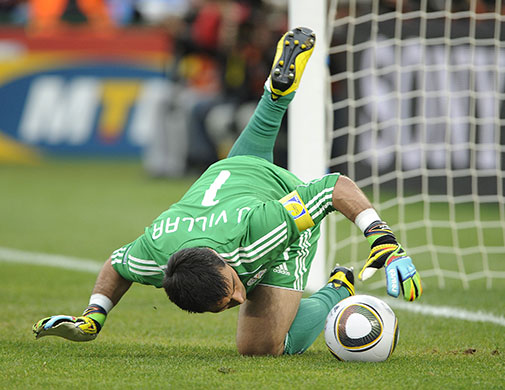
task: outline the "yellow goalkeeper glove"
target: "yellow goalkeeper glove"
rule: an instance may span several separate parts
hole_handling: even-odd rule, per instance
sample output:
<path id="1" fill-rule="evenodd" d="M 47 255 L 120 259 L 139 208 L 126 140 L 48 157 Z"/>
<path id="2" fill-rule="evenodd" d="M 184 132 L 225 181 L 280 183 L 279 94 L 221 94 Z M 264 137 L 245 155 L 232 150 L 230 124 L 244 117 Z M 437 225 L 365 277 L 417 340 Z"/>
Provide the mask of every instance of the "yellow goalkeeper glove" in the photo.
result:
<path id="1" fill-rule="evenodd" d="M 82 316 L 77 317 L 64 315 L 56 315 L 42 319 L 33 325 L 32 330 L 38 340 L 41 337 L 53 335 L 58 336 L 73 341 L 90 341 L 95 339 L 100 331 L 106 319 L 106 313 L 104 309 L 97 305 L 90 305 L 85 311 Z"/>
<path id="2" fill-rule="evenodd" d="M 358 276 L 363 281 L 369 278 L 380 268 L 385 267 L 387 290 L 388 294 L 395 297 L 399 296 L 401 290 L 406 300 L 412 301 L 420 297 L 422 293 L 422 286 L 420 277 L 410 257 L 396 240 L 396 238 L 387 224 L 381 221 L 376 221 L 369 226 L 364 232 L 365 236 L 371 245 L 371 252 L 364 266 Z"/>

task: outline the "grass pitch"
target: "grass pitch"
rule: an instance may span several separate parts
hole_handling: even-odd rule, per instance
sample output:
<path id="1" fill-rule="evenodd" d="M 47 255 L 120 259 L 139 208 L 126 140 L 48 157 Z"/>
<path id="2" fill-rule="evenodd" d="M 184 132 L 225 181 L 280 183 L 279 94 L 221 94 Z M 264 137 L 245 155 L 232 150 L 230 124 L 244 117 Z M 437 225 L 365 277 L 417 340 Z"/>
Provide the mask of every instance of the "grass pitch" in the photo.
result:
<path id="1" fill-rule="evenodd" d="M 150 287 L 135 285 L 112 312 L 97 340 L 86 343 L 75 343 L 50 337 L 35 341 L 30 326 L 40 318 L 54 314 L 80 314 L 86 305 L 96 276 L 91 273 L 1 261 L 0 292 L 2 307 L 0 322 L 0 389 L 51 389 L 55 388 L 160 389 L 227 389 L 326 389 L 339 387 L 363 389 L 375 388 L 390 389 L 420 388 L 447 389 L 503 389 L 505 385 L 505 327 L 484 322 L 473 322 L 418 314 L 399 309 L 395 310 L 400 322 L 400 341 L 392 357 L 385 363 L 339 363 L 326 349 L 322 335 L 306 353 L 300 356 L 266 357 L 244 357 L 237 354 L 234 340 L 238 308 L 219 314 L 187 314 L 171 304 L 162 292 Z M 132 162 L 90 162 L 48 161 L 39 166 L 25 167 L 1 166 L 0 246 L 25 251 L 63 255 L 104 261 L 113 250 L 137 237 L 151 220 L 181 196 L 192 182 L 192 178 L 177 180 L 151 180 L 145 177 L 139 164 Z M 458 283 L 451 283 L 442 291 L 428 283 L 420 303 L 444 305 L 471 311 L 479 310 L 501 317 L 505 312 L 505 283 L 495 283 L 493 290 L 486 290 L 476 282 L 465 292 Z M 366 292 L 366 286 L 358 282 L 357 291 Z M 374 290 L 374 294 L 383 295 L 384 291 Z"/>

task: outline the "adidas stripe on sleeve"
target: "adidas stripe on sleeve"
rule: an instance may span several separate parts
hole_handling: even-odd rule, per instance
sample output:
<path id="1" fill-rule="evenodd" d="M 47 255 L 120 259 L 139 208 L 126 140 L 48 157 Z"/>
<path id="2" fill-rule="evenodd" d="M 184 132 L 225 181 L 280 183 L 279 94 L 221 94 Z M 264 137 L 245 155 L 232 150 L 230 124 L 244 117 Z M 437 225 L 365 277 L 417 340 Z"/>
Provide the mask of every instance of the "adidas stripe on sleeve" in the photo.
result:
<path id="1" fill-rule="evenodd" d="M 111 263 L 115 270 L 125 279 L 148 285 L 153 285 L 160 288 L 166 264 L 159 265 L 154 259 L 144 258 L 139 257 L 140 254 L 145 257 L 145 253 L 131 253 L 139 250 L 139 245 L 133 245 L 141 239 L 137 239 L 134 243 L 129 244 L 122 247 L 113 252 L 111 256 Z"/>
<path id="2" fill-rule="evenodd" d="M 328 213 L 335 211 L 332 202 L 332 195 L 334 187 L 340 175 L 339 173 L 332 173 L 324 176 L 320 178 L 304 184 L 298 185 L 296 189 L 305 204 L 305 206 L 309 213 L 315 225 L 318 225 Z"/>

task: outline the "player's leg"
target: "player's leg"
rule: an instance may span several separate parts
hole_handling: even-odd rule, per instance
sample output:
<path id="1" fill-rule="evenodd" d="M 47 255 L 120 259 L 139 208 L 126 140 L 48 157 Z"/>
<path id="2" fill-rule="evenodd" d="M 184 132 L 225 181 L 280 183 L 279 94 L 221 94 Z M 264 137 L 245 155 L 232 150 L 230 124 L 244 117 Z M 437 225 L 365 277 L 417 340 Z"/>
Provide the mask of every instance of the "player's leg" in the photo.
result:
<path id="1" fill-rule="evenodd" d="M 239 353 L 246 355 L 281 355 L 284 351 L 284 342 L 289 329 L 296 315 L 300 302 L 302 296 L 302 292 L 267 286 L 259 285 L 252 292 L 248 294 L 246 302 L 240 306 L 239 316 L 237 330 L 237 346 Z"/>
<path id="2" fill-rule="evenodd" d="M 270 97 L 271 93 L 266 88 L 250 120 L 247 125 L 233 145 L 228 155 L 230 157 L 243 155 L 256 156 L 264 159 L 273 163 L 273 150 L 282 121 L 290 101 L 294 98 L 294 93 L 283 97 L 274 102 Z"/>
<path id="3" fill-rule="evenodd" d="M 331 273 L 329 282 L 310 297 L 302 299 L 302 293 L 307 282 L 308 273 L 317 248 L 317 241 L 319 237 L 319 227 L 315 227 L 302 233 L 299 240 L 286 250 L 273 265 L 271 269 L 266 273 L 259 286 L 249 293 L 246 302 L 241 305 L 237 333 L 237 345 L 240 353 L 252 355 L 272 354 L 273 355 L 302 353 L 312 344 L 324 328 L 325 321 L 330 309 L 341 300 L 354 293 L 352 272 L 346 269 L 336 269 Z"/>
<path id="4" fill-rule="evenodd" d="M 301 299 L 297 313 L 291 325 L 286 337 L 285 342 L 284 354 L 299 354 L 304 352 L 313 343 L 324 328 L 327 316 L 333 307 L 344 298 L 354 295 L 354 277 L 351 269 L 341 267 L 337 267 L 332 271 L 328 283 L 314 294 L 307 298 Z"/>
<path id="5" fill-rule="evenodd" d="M 273 163 L 273 148 L 285 113 L 289 104 L 294 97 L 294 91 L 297 89 L 306 64 L 312 53 L 315 41 L 315 35 L 310 29 L 302 28 L 297 28 L 286 33 L 279 41 L 270 76 L 265 84 L 265 89 L 256 109 L 248 124 L 234 144 L 228 156 L 249 155 L 260 157 Z"/>
<path id="6" fill-rule="evenodd" d="M 281 288 L 261 285 L 255 288 L 249 295 L 245 303 L 240 306 L 237 334 L 237 345 L 239 353 L 246 355 L 267 355 L 296 354 L 303 353 L 316 339 L 324 328 L 326 318 L 331 309 L 341 300 L 354 293 L 352 271 L 340 267 L 332 276 L 328 284 L 308 298 L 302 299 L 302 292 Z"/>

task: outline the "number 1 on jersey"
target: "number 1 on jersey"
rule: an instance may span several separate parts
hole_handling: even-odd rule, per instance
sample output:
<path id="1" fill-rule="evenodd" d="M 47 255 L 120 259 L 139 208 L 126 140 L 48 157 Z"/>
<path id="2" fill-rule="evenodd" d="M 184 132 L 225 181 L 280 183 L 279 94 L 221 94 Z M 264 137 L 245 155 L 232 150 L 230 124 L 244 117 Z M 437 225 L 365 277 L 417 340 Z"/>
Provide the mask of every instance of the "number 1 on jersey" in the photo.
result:
<path id="1" fill-rule="evenodd" d="M 219 200 L 216 200 L 217 191 L 221 188 L 223 184 L 227 181 L 231 174 L 228 170 L 222 170 L 210 186 L 205 192 L 204 197 L 202 201 L 202 206 L 213 206 L 219 203 Z"/>

